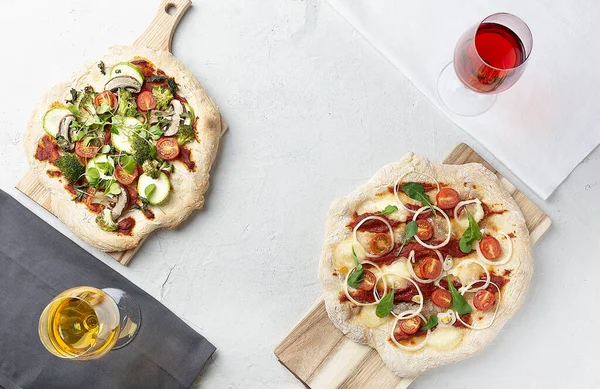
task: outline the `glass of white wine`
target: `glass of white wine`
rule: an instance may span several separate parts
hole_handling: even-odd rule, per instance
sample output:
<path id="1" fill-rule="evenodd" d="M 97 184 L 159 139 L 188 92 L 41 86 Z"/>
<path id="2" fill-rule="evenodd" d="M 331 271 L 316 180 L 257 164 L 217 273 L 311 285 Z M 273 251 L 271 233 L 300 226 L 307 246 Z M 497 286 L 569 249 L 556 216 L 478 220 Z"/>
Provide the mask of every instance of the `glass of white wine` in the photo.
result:
<path id="1" fill-rule="evenodd" d="M 80 286 L 66 290 L 54 298 L 45 308 L 40 318 L 39 325 L 39 335 L 42 343 L 48 351 L 57 356 L 62 358 L 82 361 L 99 359 L 110 351 L 123 347 L 133 340 L 141 324 L 141 312 L 135 299 L 120 289 L 110 288 L 100 289 L 88 286 Z"/>

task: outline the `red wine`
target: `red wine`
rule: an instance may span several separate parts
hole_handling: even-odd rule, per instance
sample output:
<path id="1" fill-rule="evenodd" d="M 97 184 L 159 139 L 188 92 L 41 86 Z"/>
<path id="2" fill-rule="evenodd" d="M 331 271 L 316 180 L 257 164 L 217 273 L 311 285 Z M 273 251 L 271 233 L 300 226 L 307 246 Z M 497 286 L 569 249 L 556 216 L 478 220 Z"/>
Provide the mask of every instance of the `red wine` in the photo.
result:
<path id="1" fill-rule="evenodd" d="M 513 31 L 504 25 L 488 22 L 480 25 L 477 29 L 474 38 L 472 34 L 464 34 L 456 48 L 454 62 L 456 72 L 461 81 L 468 87 L 478 92 L 485 93 L 498 92 L 508 89 L 517 80 L 525 68 L 519 66 L 524 63 L 526 58 L 526 52 L 522 41 Z"/>

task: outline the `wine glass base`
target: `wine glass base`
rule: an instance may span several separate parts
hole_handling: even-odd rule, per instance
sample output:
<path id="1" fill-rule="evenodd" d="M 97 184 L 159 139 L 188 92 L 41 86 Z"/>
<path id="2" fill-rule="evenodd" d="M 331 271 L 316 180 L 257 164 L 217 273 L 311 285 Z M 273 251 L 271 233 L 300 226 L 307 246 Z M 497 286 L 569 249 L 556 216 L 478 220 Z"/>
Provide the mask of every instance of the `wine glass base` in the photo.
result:
<path id="1" fill-rule="evenodd" d="M 112 350 L 116 350 L 124 347 L 134 339 L 138 332 L 142 322 L 142 320 L 140 308 L 136 300 L 129 294 L 122 290 L 114 288 L 101 289 L 110 296 L 114 300 L 118 307 L 120 314 L 121 322 L 121 326 L 119 338 Z"/>
<path id="2" fill-rule="evenodd" d="M 441 72 L 438 78 L 437 87 L 438 95 L 444 106 L 453 113 L 463 116 L 475 116 L 485 112 L 493 106 L 497 98 L 497 94 L 490 94 L 478 93 L 466 87 L 457 76 L 452 62 L 450 62 Z"/>

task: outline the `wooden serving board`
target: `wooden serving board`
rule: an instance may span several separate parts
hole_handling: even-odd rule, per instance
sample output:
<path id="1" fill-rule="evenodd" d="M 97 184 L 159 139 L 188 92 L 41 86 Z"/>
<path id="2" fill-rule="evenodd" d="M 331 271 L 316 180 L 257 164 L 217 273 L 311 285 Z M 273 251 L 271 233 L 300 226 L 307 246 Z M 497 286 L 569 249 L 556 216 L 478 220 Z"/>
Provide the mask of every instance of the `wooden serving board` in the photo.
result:
<path id="1" fill-rule="evenodd" d="M 134 46 L 147 47 L 156 50 L 165 50 L 170 52 L 172 39 L 176 28 L 179 22 L 191 4 L 191 0 L 161 0 L 159 9 L 153 21 L 146 30 L 133 44 Z M 41 184 L 32 170 L 28 170 L 17 184 L 16 188 L 46 209 L 51 212 L 50 206 L 51 202 L 50 196 L 45 187 Z M 143 244 L 143 240 L 137 247 L 126 251 L 109 253 L 114 258 L 123 265 L 127 265 L 131 260 L 139 248 Z M 227 125 L 221 116 L 222 130 L 223 134 L 227 129 Z"/>
<path id="2" fill-rule="evenodd" d="M 314 389 L 347 388 L 403 389 L 408 387 L 415 378 L 401 378 L 394 375 L 387 369 L 376 351 L 368 346 L 356 343 L 344 336 L 329 320 L 322 296 L 308 311 L 300 321 L 277 347 L 274 352 L 279 361 L 306 386 Z M 513 197 L 523 211 L 533 244 L 551 227 L 551 221 L 541 210 L 506 179 L 498 175 L 504 187 Z M 493 167 L 466 144 L 460 143 L 443 162 L 447 164 L 463 164 L 473 162 L 481 163 L 493 172 L 497 173 Z"/>

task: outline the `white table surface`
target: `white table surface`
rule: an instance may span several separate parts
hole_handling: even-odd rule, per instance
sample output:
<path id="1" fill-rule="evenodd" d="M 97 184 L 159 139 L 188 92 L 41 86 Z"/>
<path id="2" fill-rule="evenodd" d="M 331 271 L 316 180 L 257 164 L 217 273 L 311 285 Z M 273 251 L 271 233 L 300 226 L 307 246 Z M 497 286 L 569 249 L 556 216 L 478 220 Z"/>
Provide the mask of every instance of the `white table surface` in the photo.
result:
<path id="1" fill-rule="evenodd" d="M 529 196 L 534 196 L 470 137 L 444 117 L 408 80 L 384 59 L 326 4 L 318 0 L 197 0 L 182 21 L 174 39 L 173 53 L 200 79 L 221 110 L 231 129 L 224 138 L 213 172 L 207 206 L 177 231 L 159 231 L 146 242 L 128 268 L 83 244 L 85 248 L 151 294 L 214 343 L 218 350 L 196 383 L 207 388 L 301 388 L 299 383 L 276 359 L 272 351 L 320 294 L 321 287 L 315 276 L 321 247 L 325 214 L 331 201 L 360 185 L 379 168 L 411 150 L 439 161 L 460 141 L 469 143 Z M 525 304 L 492 345 L 475 358 L 429 372 L 417 380 L 413 388 L 455 388 L 460 387 L 591 388 L 600 386 L 597 357 L 600 284 L 598 280 L 600 213 L 600 150 L 595 150 L 546 203 L 531 197 L 554 221 L 552 229 L 535 245 L 536 269 Z M 83 63 L 98 59 L 108 45 L 132 43 L 153 18 L 157 1 L 107 0 L 101 2 L 65 1 L 1 2 L 0 31 L 3 49 L 0 71 L 4 93 L 0 94 L 0 186 L 70 238 L 77 240 L 60 222 L 13 187 L 27 169 L 21 139 L 31 109 L 47 88 L 66 78 Z"/>

